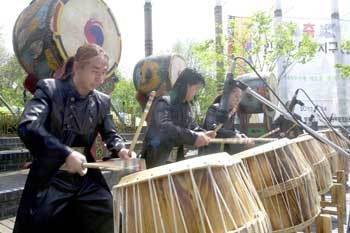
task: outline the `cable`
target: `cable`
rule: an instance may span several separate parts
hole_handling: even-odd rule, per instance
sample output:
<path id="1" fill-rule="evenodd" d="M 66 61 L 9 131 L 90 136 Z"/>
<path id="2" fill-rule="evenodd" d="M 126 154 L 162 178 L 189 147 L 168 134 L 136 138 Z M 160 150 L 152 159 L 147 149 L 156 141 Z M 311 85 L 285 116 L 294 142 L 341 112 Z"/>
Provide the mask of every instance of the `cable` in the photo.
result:
<path id="1" fill-rule="evenodd" d="M 330 121 L 328 120 L 327 116 L 323 110 L 320 106 L 316 105 L 309 96 L 304 89 L 300 88 L 296 89 L 299 90 L 303 92 L 304 94 L 308 99 L 314 107 L 317 112 L 318 112 L 321 117 L 325 122 L 328 127 L 341 139 L 344 140 L 339 133 L 332 125 Z"/>

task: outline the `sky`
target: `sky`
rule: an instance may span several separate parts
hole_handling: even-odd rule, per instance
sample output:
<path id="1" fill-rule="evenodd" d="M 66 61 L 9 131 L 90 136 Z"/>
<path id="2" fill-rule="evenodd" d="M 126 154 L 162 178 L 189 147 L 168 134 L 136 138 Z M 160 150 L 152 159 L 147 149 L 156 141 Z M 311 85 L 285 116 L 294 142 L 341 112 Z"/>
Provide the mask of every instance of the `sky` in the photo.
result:
<path id="1" fill-rule="evenodd" d="M 242 1 L 228 0 L 151 0 L 153 8 L 153 50 L 154 54 L 162 54 L 170 51 L 175 43 L 179 41 L 199 41 L 214 38 L 214 7 L 218 2 L 222 4 L 224 22 L 228 15 L 243 16 L 249 16 L 259 10 L 271 10 L 276 0 L 246 0 Z M 104 0 L 111 9 L 114 15 L 121 33 L 122 41 L 122 49 L 121 60 L 118 68 L 124 75 L 131 76 L 135 65 L 138 61 L 144 57 L 144 16 L 143 12 L 144 0 Z M 288 17 L 307 18 L 328 18 L 331 10 L 331 0 L 282 0 L 282 9 L 284 16 Z M 2 6 L 0 9 L 0 31 L 3 37 L 3 42 L 9 53 L 13 53 L 12 42 L 12 30 L 15 22 L 18 16 L 23 9 L 28 6 L 31 0 L 2 0 Z M 350 0 L 339 0 L 340 15 L 344 19 L 350 19 Z"/>

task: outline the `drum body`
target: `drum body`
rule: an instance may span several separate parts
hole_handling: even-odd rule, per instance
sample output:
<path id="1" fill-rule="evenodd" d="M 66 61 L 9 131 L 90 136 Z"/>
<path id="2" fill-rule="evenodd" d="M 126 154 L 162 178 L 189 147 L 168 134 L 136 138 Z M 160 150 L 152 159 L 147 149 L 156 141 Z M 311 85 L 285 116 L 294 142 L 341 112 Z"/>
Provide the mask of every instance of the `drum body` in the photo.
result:
<path id="1" fill-rule="evenodd" d="M 305 159 L 298 146 L 287 139 L 282 139 L 277 141 L 259 146 L 234 155 L 235 156 L 242 159 L 253 181 L 255 187 L 270 218 L 272 226 L 274 232 L 296 232 L 311 224 L 320 212 L 320 198 L 318 194 L 315 178 L 312 169 Z"/>
<path id="2" fill-rule="evenodd" d="M 249 94 L 243 92 L 242 94 L 242 98 L 240 102 L 239 108 L 242 113 L 249 114 L 260 113 L 264 113 L 264 105 L 259 101 L 255 98 Z M 269 91 L 266 85 L 262 80 L 257 77 L 250 74 L 240 76 L 236 78 L 247 85 L 254 91 L 266 98 L 270 100 Z M 271 108 L 266 107 L 266 109 L 272 112 L 275 110 L 269 109 Z M 267 81 L 266 77 L 264 80 Z"/>
<path id="3" fill-rule="evenodd" d="M 338 162 L 339 164 L 338 158 L 339 160 L 338 154 L 335 150 L 335 149 L 324 143 L 320 143 L 320 145 L 324 154 L 325 154 L 329 162 L 331 170 L 332 175 L 335 176 L 337 175 L 337 173 L 339 165 Z M 325 136 L 324 133 L 323 135 Z"/>
<path id="4" fill-rule="evenodd" d="M 338 136 L 331 130 L 321 130 L 323 131 L 318 131 L 323 134 L 331 141 L 340 147 L 344 149 L 349 149 L 349 148 L 345 141 Z M 350 160 L 343 156 L 339 154 L 332 148 L 335 152 L 337 154 L 338 160 L 338 165 L 337 170 L 344 170 L 345 172 L 345 174 L 349 174 L 349 164 Z M 336 131 L 340 134 L 342 133 L 340 131 Z"/>
<path id="5" fill-rule="evenodd" d="M 181 56 L 177 55 L 164 55 L 160 56 L 150 56 L 143 59 L 139 61 L 136 65 L 134 69 L 133 76 L 133 80 L 135 88 L 139 95 L 148 95 L 152 91 L 158 91 L 163 85 L 163 90 L 164 94 L 170 90 L 175 83 L 181 72 L 185 69 L 186 65 L 185 60 Z"/>
<path id="6" fill-rule="evenodd" d="M 143 171 L 123 178 L 118 185 L 113 188 L 115 219 L 115 226 L 119 226 L 119 208 L 123 213 L 122 225 L 126 227 L 126 233 L 141 232 L 149 233 L 160 232 L 165 233 L 186 232 L 190 233 L 209 232 L 221 233 L 228 232 L 271 232 L 271 227 L 267 216 L 249 177 L 241 161 L 225 153 L 221 153 L 187 160 Z"/>
<path id="7" fill-rule="evenodd" d="M 326 151 L 321 147 L 321 143 L 309 135 L 304 135 L 306 136 L 299 137 L 291 140 L 292 142 L 297 144 L 303 155 L 305 159 L 309 164 L 312 168 L 315 175 L 318 190 L 319 194 L 324 194 L 328 192 L 333 184 L 332 179 L 332 173 L 329 161 L 328 160 Z"/>
<path id="8" fill-rule="evenodd" d="M 55 0 L 35 0 L 21 13 L 16 22 L 13 32 L 13 41 L 14 51 L 20 63 L 26 72 L 34 76 L 36 80 L 46 78 L 52 77 L 53 72 L 60 68 L 69 57 L 74 55 L 78 47 L 86 43 L 94 43 L 99 45 L 104 48 L 109 57 L 109 69 L 107 73 L 107 77 L 112 77 L 119 62 L 121 53 L 121 41 L 119 29 L 109 8 L 102 0 L 84 0 L 84 4 L 79 0 L 67 0 L 63 1 Z"/>

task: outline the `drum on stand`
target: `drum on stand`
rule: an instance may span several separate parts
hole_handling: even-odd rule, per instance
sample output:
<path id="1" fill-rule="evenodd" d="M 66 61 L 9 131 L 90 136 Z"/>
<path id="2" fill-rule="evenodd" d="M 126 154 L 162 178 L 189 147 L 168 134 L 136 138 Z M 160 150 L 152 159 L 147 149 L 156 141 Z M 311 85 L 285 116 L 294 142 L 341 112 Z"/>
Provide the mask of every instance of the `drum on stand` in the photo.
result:
<path id="1" fill-rule="evenodd" d="M 338 169 L 340 165 L 338 164 L 339 162 L 339 158 L 338 154 L 335 149 L 328 145 L 324 143 L 319 143 L 321 147 L 323 152 L 326 156 L 330 164 L 331 171 L 333 176 L 336 176 L 339 169 Z M 327 136 L 323 133 L 321 133 L 322 135 L 326 137 Z"/>
<path id="2" fill-rule="evenodd" d="M 246 167 L 255 187 L 270 218 L 273 232 L 296 232 L 309 226 L 313 222 L 320 212 L 320 197 L 317 191 L 317 187 L 314 175 L 312 169 L 305 159 L 300 149 L 295 143 L 291 143 L 289 139 L 282 139 L 277 141 L 253 148 L 234 155 L 234 156 L 242 159 Z"/>
<path id="3" fill-rule="evenodd" d="M 122 178 L 119 184 L 113 188 L 115 219 L 115 229 L 118 233 L 120 220 L 119 209 L 123 213 L 122 224 L 125 228 L 123 232 L 127 233 L 142 232 L 185 233 L 213 232 L 217 233 L 232 232 L 250 232 L 254 233 L 271 232 L 271 225 L 248 174 L 241 161 L 225 153 L 221 153 L 182 161 L 139 172 Z"/>
<path id="4" fill-rule="evenodd" d="M 309 164 L 312 168 L 315 175 L 318 191 L 320 195 L 327 193 L 330 189 L 333 183 L 332 178 L 332 173 L 329 161 L 328 162 L 326 151 L 321 147 L 321 143 L 309 135 L 304 136 L 295 138 L 291 140 L 292 143 L 296 143 L 299 147 L 305 159 Z"/>
<path id="5" fill-rule="evenodd" d="M 328 129 L 329 130 L 323 130 L 318 132 L 325 134 L 328 139 L 340 147 L 344 149 L 349 149 L 349 147 L 345 141 L 335 134 L 332 130 Z M 337 152 L 338 156 L 338 166 L 337 170 L 344 170 L 347 178 L 347 174 L 349 174 L 350 160 L 344 156 L 340 155 Z M 341 132 L 337 130 L 338 133 L 341 134 Z"/>
<path id="6" fill-rule="evenodd" d="M 52 77 L 54 72 L 62 66 L 67 59 L 75 54 L 78 47 L 86 43 L 94 43 L 99 45 L 104 48 L 109 57 L 109 69 L 107 73 L 107 78 L 112 78 L 115 74 L 115 70 L 119 62 L 121 53 L 121 39 L 119 30 L 115 20 L 108 6 L 101 0 L 84 0 L 83 5 L 81 0 L 67 0 L 63 1 L 55 0 L 35 0 L 21 13 L 16 22 L 13 32 L 13 41 L 14 51 L 21 65 L 31 78 L 25 82 L 26 88 L 34 86 L 34 83 L 40 79 Z M 111 80 L 107 80 L 106 84 L 109 88 Z"/>
<path id="7" fill-rule="evenodd" d="M 178 78 L 180 74 L 186 67 L 186 62 L 181 56 L 173 54 L 173 55 L 150 56 L 143 59 L 139 61 L 136 65 L 134 69 L 133 76 L 133 80 L 136 91 L 137 89 L 138 100 L 142 107 L 147 100 L 147 95 L 153 91 L 157 91 L 157 96 L 166 95 L 173 86 Z"/>

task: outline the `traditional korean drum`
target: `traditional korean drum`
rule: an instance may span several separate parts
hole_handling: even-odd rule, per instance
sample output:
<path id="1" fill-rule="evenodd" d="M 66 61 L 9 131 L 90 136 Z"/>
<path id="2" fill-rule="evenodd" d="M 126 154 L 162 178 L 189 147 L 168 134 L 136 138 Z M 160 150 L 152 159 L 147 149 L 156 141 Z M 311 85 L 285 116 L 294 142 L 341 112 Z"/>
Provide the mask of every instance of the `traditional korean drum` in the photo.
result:
<path id="1" fill-rule="evenodd" d="M 254 91 L 266 98 L 270 100 L 272 97 L 265 83 L 259 78 L 254 74 L 252 74 L 248 73 L 237 77 L 237 80 L 241 81 L 247 85 Z M 239 108 L 242 113 L 248 114 L 261 113 L 265 113 L 264 108 L 264 104 L 263 104 L 255 98 L 249 94 L 243 92 L 242 94 L 242 98 L 240 102 Z M 270 115 L 274 114 L 274 110 L 267 107 L 266 106 L 266 111 L 267 109 Z M 267 82 L 272 79 L 266 75 L 262 78 Z"/>
<path id="2" fill-rule="evenodd" d="M 147 95 L 153 91 L 157 91 L 157 96 L 164 95 L 172 88 L 178 78 L 180 74 L 186 67 L 186 62 L 181 56 L 173 54 L 173 55 L 150 56 L 143 59 L 138 62 L 134 68 L 133 77 L 134 86 L 137 91 L 137 99 L 142 107 L 147 100 Z"/>
<path id="3" fill-rule="evenodd" d="M 319 131 L 319 132 L 324 134 L 328 139 L 340 147 L 344 149 L 349 149 L 349 147 L 345 141 L 338 136 L 331 130 L 321 130 L 323 131 Z M 344 170 L 346 174 L 349 174 L 349 164 L 350 160 L 348 159 L 336 152 L 338 157 L 338 166 L 337 170 Z M 340 134 L 342 133 L 340 131 L 336 131 Z"/>
<path id="4" fill-rule="evenodd" d="M 323 152 L 326 156 L 329 162 L 331 170 L 333 176 L 335 176 L 337 175 L 337 171 L 339 167 L 338 154 L 335 149 L 328 145 L 324 143 L 319 143 L 321 147 Z M 326 137 L 327 136 L 323 133 L 321 133 L 322 135 Z"/>
<path id="5" fill-rule="evenodd" d="M 109 69 L 107 73 L 108 78 L 113 76 L 120 59 L 121 51 L 121 39 L 119 30 L 115 20 L 108 6 L 101 0 L 67 0 L 63 1 L 55 0 L 35 0 L 20 14 L 14 27 L 13 34 L 13 41 L 14 51 L 20 63 L 26 72 L 33 77 L 25 84 L 32 86 L 31 82 L 35 82 L 39 79 L 52 77 L 53 72 L 57 70 L 69 57 L 74 55 L 78 47 L 88 42 L 97 44 L 104 48 L 109 57 Z M 106 82 L 108 86 L 111 80 Z"/>
<path id="6" fill-rule="evenodd" d="M 327 156 L 326 152 L 321 146 L 322 143 L 318 141 L 309 135 L 304 136 L 295 138 L 290 141 L 297 144 L 303 155 L 305 159 L 309 164 L 312 168 L 315 175 L 316 181 L 317 186 L 319 194 L 323 194 L 327 193 L 330 189 L 332 185 L 332 173 L 330 165 L 328 160 L 326 156 Z"/>
<path id="7" fill-rule="evenodd" d="M 313 222 L 320 212 L 320 198 L 317 190 L 316 181 L 312 169 L 304 157 L 303 153 L 296 144 L 287 139 L 283 139 L 253 148 L 234 155 L 234 156 L 242 159 L 245 165 L 264 206 L 266 211 L 270 218 L 273 232 L 296 232 L 308 226 Z"/>
<path id="8" fill-rule="evenodd" d="M 119 209 L 123 213 L 122 224 L 126 233 L 140 232 L 185 233 L 213 232 L 217 233 L 236 232 L 249 232 L 254 233 L 271 232 L 271 227 L 269 221 L 249 176 L 241 161 L 225 153 L 219 153 L 174 163 L 143 171 L 124 177 L 113 189 L 115 217 L 115 231 L 118 233 L 120 220 Z"/>

